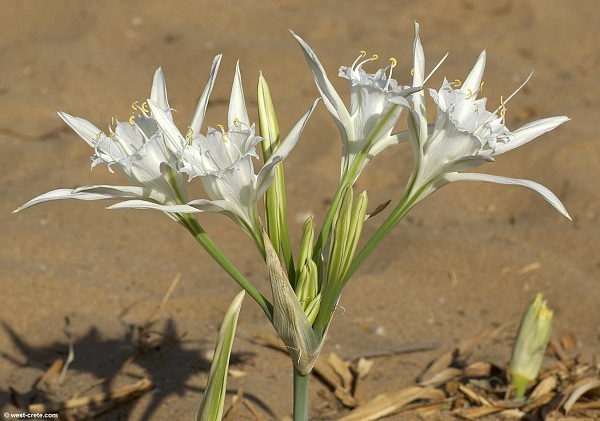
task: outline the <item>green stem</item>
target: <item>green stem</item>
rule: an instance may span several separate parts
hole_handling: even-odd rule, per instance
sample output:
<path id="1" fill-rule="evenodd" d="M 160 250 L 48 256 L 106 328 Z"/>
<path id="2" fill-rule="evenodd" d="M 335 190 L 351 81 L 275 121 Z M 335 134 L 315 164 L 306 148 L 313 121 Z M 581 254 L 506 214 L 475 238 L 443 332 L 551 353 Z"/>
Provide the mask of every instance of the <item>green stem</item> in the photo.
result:
<path id="1" fill-rule="evenodd" d="M 259 304 L 270 321 L 273 319 L 273 306 L 244 276 L 223 253 L 207 234 L 195 217 L 189 214 L 176 214 L 177 218 L 194 237 L 207 252 L 231 277 L 235 281 Z"/>
<path id="2" fill-rule="evenodd" d="M 304 375 L 300 374 L 296 368 L 294 368 L 294 377 L 293 390 L 294 396 L 293 419 L 295 421 L 308 421 L 308 394 L 310 374 Z"/>

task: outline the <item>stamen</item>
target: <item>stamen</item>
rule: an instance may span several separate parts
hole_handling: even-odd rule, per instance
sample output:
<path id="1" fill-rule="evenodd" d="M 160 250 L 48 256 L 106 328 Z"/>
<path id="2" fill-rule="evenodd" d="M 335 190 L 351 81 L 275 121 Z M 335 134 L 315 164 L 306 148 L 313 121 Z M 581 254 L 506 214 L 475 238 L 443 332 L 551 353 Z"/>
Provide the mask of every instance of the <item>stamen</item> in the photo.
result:
<path id="1" fill-rule="evenodd" d="M 191 138 L 193 137 L 194 133 L 194 131 L 191 126 L 188 126 L 188 131 L 186 135 L 186 140 L 187 138 L 190 142 L 191 145 Z"/>
<path id="2" fill-rule="evenodd" d="M 437 70 L 442 64 L 446 59 L 448 57 L 449 53 L 446 53 L 443 57 L 434 68 L 426 78 L 424 79 L 423 84 L 425 84 L 428 80 Z M 413 74 L 414 76 L 414 73 Z"/>
<path id="3" fill-rule="evenodd" d="M 388 89 L 391 79 L 392 81 L 392 77 L 393 67 L 394 69 L 397 65 L 397 61 L 394 57 L 390 58 L 391 63 L 389 67 L 391 67 L 390 68 L 386 84 L 384 88 L 386 90 Z"/>
<path id="4" fill-rule="evenodd" d="M 378 60 L 379 56 L 377 54 L 373 54 L 372 57 L 369 58 L 362 61 L 355 66 L 352 70 L 360 70 L 363 65 L 368 62 Z"/>
<path id="5" fill-rule="evenodd" d="M 455 79 L 455 82 L 453 84 L 455 88 L 460 88 L 462 85 L 462 83 L 459 79 Z"/>
<path id="6" fill-rule="evenodd" d="M 144 112 L 149 113 L 150 113 L 150 110 L 146 101 L 145 101 L 141 104 L 141 108 Z"/>
<path id="7" fill-rule="evenodd" d="M 228 141 L 227 137 L 228 135 L 226 131 L 224 130 L 224 126 L 220 124 L 215 125 L 221 130 L 222 134 L 222 140 L 223 142 L 227 142 Z"/>
<path id="8" fill-rule="evenodd" d="M 509 96 L 503 104 L 505 104 L 513 98 L 528 82 L 531 78 L 533 74 L 533 72 L 531 72 L 525 81 Z"/>
<path id="9" fill-rule="evenodd" d="M 97 135 L 95 140 L 98 141 L 102 135 L 105 135 L 105 133 L 101 131 L 97 134 Z"/>
<path id="10" fill-rule="evenodd" d="M 129 121 L 128 119 L 130 125 L 134 126 L 135 125 L 134 120 L 136 116 L 134 115 L 132 115 L 129 119 Z"/>
<path id="11" fill-rule="evenodd" d="M 475 101 L 473 104 L 476 110 L 478 111 L 478 105 Z"/>
<path id="12" fill-rule="evenodd" d="M 411 76 L 414 76 L 415 70 L 413 67 L 410 72 Z"/>
<path id="13" fill-rule="evenodd" d="M 236 117 L 233 122 L 233 125 L 236 127 L 241 128 L 241 126 L 238 118 Z"/>
<path id="14" fill-rule="evenodd" d="M 138 109 L 138 106 L 137 105 L 139 101 L 136 101 L 131 104 L 131 108 L 135 111 L 139 110 Z"/>
<path id="15" fill-rule="evenodd" d="M 467 99 L 471 99 L 473 96 L 473 94 L 471 90 L 469 89 L 467 89 L 468 93 L 468 95 L 464 98 Z"/>
<path id="16" fill-rule="evenodd" d="M 482 81 L 480 85 L 479 92 L 482 92 L 483 91 L 484 81 Z"/>
<path id="17" fill-rule="evenodd" d="M 362 50 L 361 49 L 359 57 L 356 58 L 351 67 L 352 71 L 354 69 L 359 61 L 360 60 L 366 56 L 366 51 Z"/>

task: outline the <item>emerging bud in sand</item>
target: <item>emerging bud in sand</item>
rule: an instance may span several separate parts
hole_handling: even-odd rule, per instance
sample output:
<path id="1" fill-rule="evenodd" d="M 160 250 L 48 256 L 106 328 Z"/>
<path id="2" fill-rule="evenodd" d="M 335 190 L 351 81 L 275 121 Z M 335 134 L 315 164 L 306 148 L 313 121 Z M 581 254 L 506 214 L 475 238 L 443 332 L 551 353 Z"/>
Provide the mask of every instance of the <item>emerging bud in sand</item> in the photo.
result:
<path id="1" fill-rule="evenodd" d="M 551 328 L 553 312 L 546 306 L 546 302 L 543 301 L 542 294 L 537 294 L 526 310 L 520 324 L 510 363 L 511 383 L 514 389 L 517 397 L 523 397 L 529 382 L 535 380 L 538 374 L 545 351 L 551 335 Z"/>

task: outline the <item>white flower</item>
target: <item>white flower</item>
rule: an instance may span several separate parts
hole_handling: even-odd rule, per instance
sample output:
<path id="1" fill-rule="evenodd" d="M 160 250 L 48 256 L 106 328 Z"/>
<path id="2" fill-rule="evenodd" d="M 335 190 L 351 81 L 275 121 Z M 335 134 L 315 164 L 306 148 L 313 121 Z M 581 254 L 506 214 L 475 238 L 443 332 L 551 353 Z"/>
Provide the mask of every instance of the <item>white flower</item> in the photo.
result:
<path id="1" fill-rule="evenodd" d="M 154 208 L 168 213 L 183 212 L 198 212 L 197 208 L 187 205 L 187 196 L 184 176 L 176 171 L 176 165 L 185 141 L 174 125 L 168 101 L 164 76 L 160 68 L 155 72 L 150 99 L 138 106 L 137 100 L 133 105 L 134 115 L 126 122 L 112 121 L 107 134 L 88 121 L 59 111 L 60 117 L 83 139 L 96 151 L 92 157 L 92 167 L 102 163 L 106 164 L 112 173 L 114 167 L 124 175 L 129 185 L 121 186 L 100 185 L 79 187 L 75 189 L 59 189 L 38 196 L 17 209 L 18 211 L 46 201 L 64 199 L 94 200 L 105 199 L 126 199 L 109 208 Z M 220 54 L 214 59 L 208 83 L 201 98 L 191 125 L 192 129 L 201 125 L 210 93 L 212 89 L 221 58 Z"/>
<path id="2" fill-rule="evenodd" d="M 292 32 L 302 49 L 315 81 L 327 108 L 333 117 L 342 137 L 342 178 L 349 177 L 348 181 L 353 183 L 370 160 L 380 152 L 389 146 L 407 140 L 404 134 L 391 134 L 399 119 L 403 108 L 388 100 L 395 97 L 406 97 L 422 87 L 401 87 L 392 77 L 392 70 L 396 65 L 396 60 L 391 58 L 391 64 L 384 69 L 380 69 L 374 74 L 368 74 L 362 68 L 363 64 L 377 59 L 376 55 L 370 58 L 364 59 L 366 53 L 362 52 L 351 67 L 340 67 L 339 76 L 350 80 L 350 109 L 348 110 L 329 80 L 326 73 L 314 52 L 301 38 Z"/>
<path id="3" fill-rule="evenodd" d="M 533 181 L 483 174 L 460 172 L 493 160 L 496 156 L 514 149 L 555 128 L 570 119 L 564 116 L 541 119 L 528 124 L 512 132 L 506 128 L 504 118 L 506 110 L 505 105 L 524 85 L 528 79 L 507 100 L 503 101 L 495 112 L 485 110 L 486 98 L 476 99 L 481 90 L 486 54 L 484 50 L 466 80 L 462 84 L 458 81 L 450 83 L 445 79 L 440 91 L 428 90 L 437 105 L 437 118 L 433 129 L 427 126 L 423 92 L 413 93 L 413 107 L 403 98 L 394 97 L 391 101 L 410 109 L 409 131 L 415 157 L 415 167 L 409 185 L 410 200 L 413 205 L 447 183 L 457 181 L 487 181 L 502 184 L 519 185 L 530 189 L 541 195 L 563 215 L 569 217 L 568 213 L 560 201 L 549 189 Z M 418 33 L 418 25 L 415 23 L 416 33 L 414 55 L 414 87 L 423 85 L 424 65 L 424 56 Z"/>
<path id="4" fill-rule="evenodd" d="M 257 202 L 263 195 L 273 179 L 275 166 L 285 158 L 295 145 L 316 103 L 311 108 L 300 120 L 256 175 L 255 175 L 252 159 L 258 157 L 254 146 L 264 139 L 255 134 L 254 124 L 250 124 L 245 104 L 241 76 L 238 63 L 232 89 L 228 117 L 228 130 L 221 126 L 217 129 L 209 128 L 206 136 L 196 132 L 182 151 L 178 170 L 188 174 L 190 178 L 199 177 L 210 200 L 192 200 L 188 204 L 201 210 L 222 212 L 231 218 L 253 237 L 258 244 L 262 244 L 262 237 L 257 211 Z"/>

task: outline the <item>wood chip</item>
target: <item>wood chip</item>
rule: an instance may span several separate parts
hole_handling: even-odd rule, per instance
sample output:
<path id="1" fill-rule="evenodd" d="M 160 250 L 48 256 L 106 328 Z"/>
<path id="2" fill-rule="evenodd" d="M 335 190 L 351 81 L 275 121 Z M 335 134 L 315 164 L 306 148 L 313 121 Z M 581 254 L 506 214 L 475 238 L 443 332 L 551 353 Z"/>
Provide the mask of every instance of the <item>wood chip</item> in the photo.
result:
<path id="1" fill-rule="evenodd" d="M 373 421 L 397 412 L 403 407 L 416 400 L 426 397 L 427 393 L 434 389 L 428 387 L 410 386 L 399 391 L 380 395 L 367 403 L 357 408 L 347 415 L 337 420 L 339 421 Z"/>
<path id="2" fill-rule="evenodd" d="M 33 413 L 56 413 L 60 411 L 83 407 L 88 407 L 95 409 L 102 404 L 109 403 L 115 406 L 123 402 L 134 398 L 152 389 L 155 386 L 149 378 L 144 378 L 139 381 L 134 383 L 117 389 L 113 391 L 100 393 L 87 397 L 81 397 L 60 402 L 33 404 L 28 407 L 28 412 Z"/>
<path id="3" fill-rule="evenodd" d="M 592 390 L 596 389 L 600 389 L 600 377 L 596 376 L 580 380 L 574 385 L 573 390 L 570 394 L 568 398 L 563 405 L 564 410 L 567 415 L 571 409 L 578 399 L 586 393 Z"/>

